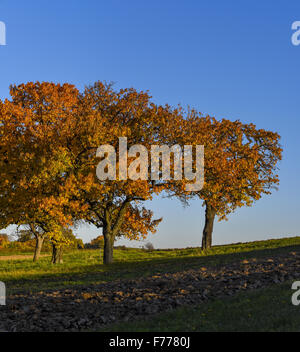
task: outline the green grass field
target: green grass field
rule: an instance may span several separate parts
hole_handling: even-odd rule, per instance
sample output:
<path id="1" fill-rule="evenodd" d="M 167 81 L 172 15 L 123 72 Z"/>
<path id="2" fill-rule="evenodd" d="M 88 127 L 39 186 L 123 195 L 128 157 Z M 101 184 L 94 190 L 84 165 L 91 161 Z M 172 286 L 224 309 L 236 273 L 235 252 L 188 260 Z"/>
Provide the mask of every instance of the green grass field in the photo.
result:
<path id="1" fill-rule="evenodd" d="M 199 248 L 148 251 L 132 248 L 114 250 L 114 264 L 107 266 L 102 264 L 102 259 L 100 255 L 100 250 L 77 250 L 64 254 L 64 264 L 50 265 L 50 257 L 43 257 L 35 264 L 30 258 L 23 260 L 0 260 L 0 281 L 6 282 L 9 292 L 32 291 L 69 287 L 73 285 L 95 284 L 118 279 L 135 278 L 152 275 L 157 273 L 174 272 L 205 266 L 211 266 L 251 258 L 257 258 L 266 256 L 272 253 L 290 252 L 292 246 L 300 245 L 300 237 L 288 238 L 220 246 L 214 246 L 211 250 L 204 252 Z"/>
<path id="2" fill-rule="evenodd" d="M 252 258 L 260 258 L 278 254 L 287 254 L 300 245 L 300 237 L 293 237 L 273 240 L 218 246 L 214 246 L 210 251 L 204 252 L 197 248 L 146 251 L 141 249 L 114 249 L 115 262 L 108 266 L 102 264 L 99 250 L 78 250 L 65 253 L 63 264 L 53 265 L 49 263 L 50 257 L 42 257 L 37 263 L 33 263 L 31 259 L 13 260 L 0 260 L 0 281 L 6 282 L 8 294 L 23 292 L 27 293 L 51 289 L 69 288 L 80 285 L 91 285 L 121 279 L 145 277 L 160 273 L 178 272 L 192 268 L 211 267 Z M 110 326 L 103 331 L 252 331 L 300 331 L 300 309 L 290 304 L 290 298 L 291 294 L 290 281 L 270 287 L 244 292 L 222 300 L 218 299 L 195 307 L 181 307 L 169 312 L 161 313 L 148 320 Z M 9 255 L 13 253 L 3 253 Z"/>

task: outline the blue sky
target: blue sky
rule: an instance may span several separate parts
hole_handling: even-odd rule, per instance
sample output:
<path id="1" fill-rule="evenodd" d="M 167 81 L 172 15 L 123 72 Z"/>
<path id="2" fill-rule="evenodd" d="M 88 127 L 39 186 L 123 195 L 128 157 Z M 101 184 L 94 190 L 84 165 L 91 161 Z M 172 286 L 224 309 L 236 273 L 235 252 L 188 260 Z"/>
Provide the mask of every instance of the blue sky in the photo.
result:
<path id="1" fill-rule="evenodd" d="M 0 21 L 5 22 L 7 29 L 7 46 L 0 46 L 0 99 L 8 98 L 8 88 L 10 84 L 37 80 L 72 83 L 81 88 L 98 80 L 114 81 L 117 87 L 134 87 L 139 90 L 149 90 L 156 103 L 189 106 L 219 118 L 239 119 L 244 122 L 253 122 L 259 127 L 276 131 L 281 134 L 284 152 L 279 174 L 281 182 L 279 191 L 260 200 L 253 207 L 239 209 L 229 217 L 229 221 L 216 223 L 213 244 L 239 242 L 295 235 L 300 235 L 300 223 L 299 208 L 300 190 L 298 184 L 299 175 L 300 79 L 300 46 L 293 46 L 291 42 L 291 26 L 294 21 L 300 21 L 300 4 L 298 0 L 280 1 L 211 1 L 175 0 L 130 1 L 62 0 L 42 1 L 34 0 L 20 1 L 0 0 Z M 177 247 L 196 246 L 200 244 L 204 212 L 199 201 L 193 202 L 189 208 L 183 208 L 179 201 L 158 198 L 148 204 L 158 217 L 163 216 L 164 220 L 156 234 L 147 238 L 157 247 Z M 96 229 L 83 227 L 76 232 L 86 241 L 98 235 Z M 129 243 L 136 246 L 142 243 Z"/>

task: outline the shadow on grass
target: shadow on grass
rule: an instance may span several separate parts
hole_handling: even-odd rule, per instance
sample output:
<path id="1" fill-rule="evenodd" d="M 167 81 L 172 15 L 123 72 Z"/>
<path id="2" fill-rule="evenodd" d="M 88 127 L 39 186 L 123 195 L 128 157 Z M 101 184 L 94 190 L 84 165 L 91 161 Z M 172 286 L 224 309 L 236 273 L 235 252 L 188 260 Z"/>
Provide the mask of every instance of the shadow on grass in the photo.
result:
<path id="1" fill-rule="evenodd" d="M 205 332 L 252 332 L 256 331 L 267 332 L 265 331 L 276 332 L 299 332 L 300 321 L 299 308 L 291 304 L 291 287 L 292 281 L 286 281 L 286 282 L 252 290 L 241 291 L 232 296 L 214 297 L 209 301 L 198 305 L 185 305 L 168 311 L 164 311 L 146 318 L 138 318 L 134 319 L 129 322 L 117 322 L 101 328 L 98 332 L 188 332 L 192 331 Z"/>
<path id="2" fill-rule="evenodd" d="M 216 267 L 224 265 L 228 263 L 238 262 L 246 259 L 275 257 L 279 255 L 286 255 L 293 251 L 300 252 L 300 244 L 276 248 L 254 250 L 235 253 L 223 254 L 213 254 L 201 252 L 201 255 L 187 256 L 177 256 L 165 258 L 155 258 L 151 257 L 147 261 L 144 256 L 140 261 L 129 257 L 126 261 L 118 259 L 110 265 L 77 263 L 63 264 L 53 267 L 57 272 L 49 272 L 42 271 L 43 267 L 38 267 L 39 263 L 30 263 L 34 271 L 35 265 L 40 272 L 27 273 L 26 278 L 12 277 L 6 277 L 5 281 L 7 285 L 8 294 L 20 292 L 33 292 L 45 290 L 64 289 L 86 285 L 95 285 L 115 280 L 126 279 L 133 279 L 166 273 L 171 273 L 200 268 L 201 267 Z M 212 248 L 211 252 L 215 251 Z M 67 266 L 72 264 L 72 267 Z M 28 264 L 28 261 L 24 263 Z"/>

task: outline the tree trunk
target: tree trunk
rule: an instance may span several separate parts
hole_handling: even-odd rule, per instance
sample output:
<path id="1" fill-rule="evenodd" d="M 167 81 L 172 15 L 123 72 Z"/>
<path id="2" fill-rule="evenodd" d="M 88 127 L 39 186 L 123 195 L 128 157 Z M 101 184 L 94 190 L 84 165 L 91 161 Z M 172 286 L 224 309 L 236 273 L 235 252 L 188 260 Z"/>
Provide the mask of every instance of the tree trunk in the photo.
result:
<path id="1" fill-rule="evenodd" d="M 113 221 L 112 221 L 114 217 L 112 215 L 113 208 L 106 208 L 104 212 L 104 218 L 100 219 L 103 226 L 104 247 L 103 252 L 103 264 L 111 264 L 113 261 L 113 251 L 114 241 L 116 236 L 119 232 L 124 221 L 124 217 L 127 209 L 130 203 L 130 201 L 127 197 L 122 204 L 117 215 Z"/>
<path id="2" fill-rule="evenodd" d="M 215 209 L 211 206 L 208 204 L 206 204 L 205 217 L 205 224 L 203 232 L 202 243 L 202 249 L 210 249 L 212 245 L 212 237 L 214 220 L 216 213 Z"/>
<path id="3" fill-rule="evenodd" d="M 109 264 L 113 263 L 113 253 L 114 237 L 113 235 L 109 233 L 105 233 L 105 230 L 103 233 L 104 237 L 104 241 L 103 258 L 103 263 L 105 264 Z"/>
<path id="4" fill-rule="evenodd" d="M 62 257 L 62 247 L 59 247 L 54 244 L 52 244 L 52 256 L 51 263 L 55 264 L 59 264 L 63 262 Z"/>
<path id="5" fill-rule="evenodd" d="M 43 243 L 43 237 L 39 236 L 35 236 L 36 238 L 36 243 L 34 255 L 33 260 L 35 263 L 38 260 L 40 255 Z"/>

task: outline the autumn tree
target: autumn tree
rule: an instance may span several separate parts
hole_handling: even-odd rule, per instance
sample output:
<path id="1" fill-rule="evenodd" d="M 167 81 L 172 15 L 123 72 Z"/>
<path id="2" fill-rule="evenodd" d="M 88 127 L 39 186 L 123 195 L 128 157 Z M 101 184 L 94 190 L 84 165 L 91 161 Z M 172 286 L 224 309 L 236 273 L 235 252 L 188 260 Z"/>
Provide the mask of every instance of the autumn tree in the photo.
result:
<path id="1" fill-rule="evenodd" d="M 63 149 L 59 143 L 55 143 L 56 133 L 55 129 L 58 122 L 63 123 L 72 113 L 78 99 L 78 91 L 73 85 L 56 85 L 52 83 L 41 83 L 37 82 L 10 87 L 11 100 L 6 99 L 4 102 L 0 102 L 0 132 L 1 136 L 0 145 L 1 161 L 0 176 L 0 224 L 2 228 L 12 224 L 27 226 L 36 238 L 36 244 L 34 260 L 38 259 L 44 239 L 51 233 L 53 238 L 53 226 L 66 226 L 72 224 L 72 216 L 70 207 L 74 202 L 69 205 L 65 194 L 61 191 L 63 177 L 69 165 Z"/>
<path id="2" fill-rule="evenodd" d="M 35 248 L 34 252 L 33 261 L 35 262 L 39 259 L 42 249 L 44 241 L 46 237 L 46 233 L 36 224 L 35 224 L 31 222 L 27 224 L 23 224 L 23 229 L 19 230 L 17 230 L 17 237 L 19 242 L 25 242 L 31 240 L 33 237 L 35 240 Z"/>
<path id="3" fill-rule="evenodd" d="M 31 231 L 24 229 L 20 229 L 22 230 L 17 229 L 15 236 L 17 237 L 17 241 L 20 242 L 25 242 L 29 241 L 33 239 L 33 233 L 32 235 Z"/>
<path id="4" fill-rule="evenodd" d="M 7 234 L 1 233 L 0 234 L 0 249 L 6 244 L 9 242 L 9 236 Z"/>
<path id="5" fill-rule="evenodd" d="M 77 115 L 66 128 L 65 138 L 68 155 L 73 167 L 66 180 L 66 187 L 73 198 L 80 202 L 80 207 L 86 209 L 81 216 L 89 223 L 102 230 L 104 238 L 104 250 L 103 260 L 106 265 L 113 261 L 113 247 L 116 237 L 123 236 L 132 239 L 137 239 L 146 235 L 149 231 L 154 232 L 161 219 L 154 220 L 152 213 L 141 206 L 141 202 L 152 199 L 153 194 L 159 194 L 166 186 L 142 177 L 132 180 L 119 172 L 122 157 L 116 159 L 116 174 L 111 178 L 108 171 L 106 180 L 97 179 L 96 170 L 100 164 L 105 163 L 102 170 L 109 169 L 109 163 L 104 153 L 100 156 L 97 152 L 99 146 L 107 145 L 119 155 L 120 151 L 120 137 L 127 137 L 126 153 L 134 145 L 141 144 L 145 149 L 150 150 L 152 145 L 157 141 L 157 135 L 161 127 L 166 123 L 170 115 L 176 117 L 172 110 L 168 107 L 157 106 L 151 102 L 148 93 L 138 92 L 133 89 L 122 89 L 118 91 L 113 90 L 112 85 L 96 82 L 93 86 L 86 88 L 81 98 L 81 104 Z M 141 173 L 141 156 L 138 152 L 128 156 L 128 165 L 135 160 L 134 169 Z M 151 166 L 147 166 L 147 175 Z M 73 132 L 68 134 L 68 130 Z"/>
<path id="6" fill-rule="evenodd" d="M 96 237 L 97 238 L 92 239 L 90 243 L 88 244 L 88 248 L 103 248 L 104 246 L 104 239 L 103 235 L 100 235 Z"/>
<path id="7" fill-rule="evenodd" d="M 77 244 L 77 240 L 71 229 L 69 228 L 62 227 L 55 224 L 56 226 L 52 226 L 52 231 L 48 232 L 49 239 L 52 246 L 52 254 L 51 263 L 55 264 L 60 263 L 58 264 L 63 263 L 63 252 L 65 248 L 69 247 L 73 247 Z"/>
<path id="8" fill-rule="evenodd" d="M 202 249 L 209 249 L 212 244 L 213 225 L 216 216 L 221 220 L 226 219 L 228 215 L 239 207 L 250 206 L 264 194 L 270 194 L 279 182 L 278 174 L 276 174 L 278 162 L 281 158 L 282 149 L 279 143 L 280 136 L 275 132 L 258 129 L 252 124 L 243 124 L 239 121 L 232 121 L 224 119 L 220 121 L 209 117 L 203 117 L 195 111 L 192 111 L 180 136 L 183 143 L 195 145 L 203 143 L 205 152 L 204 187 L 196 192 L 185 192 L 182 184 L 176 184 L 171 195 L 176 195 L 186 203 L 193 197 L 201 198 L 205 207 L 205 223 L 202 238 Z"/>

